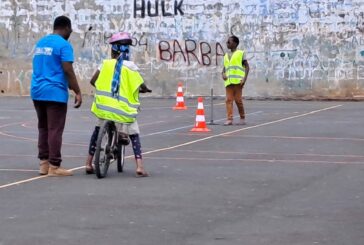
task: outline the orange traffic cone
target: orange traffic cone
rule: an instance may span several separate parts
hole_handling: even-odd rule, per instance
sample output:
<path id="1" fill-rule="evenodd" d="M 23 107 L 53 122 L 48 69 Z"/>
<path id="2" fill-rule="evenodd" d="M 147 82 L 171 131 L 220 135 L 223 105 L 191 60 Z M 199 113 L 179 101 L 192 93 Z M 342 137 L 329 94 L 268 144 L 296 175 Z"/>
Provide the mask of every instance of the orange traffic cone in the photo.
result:
<path id="1" fill-rule="evenodd" d="M 199 96 L 198 101 L 198 106 L 196 112 L 196 120 L 194 128 L 193 128 L 189 131 L 196 132 L 207 132 L 211 131 L 211 130 L 207 128 L 205 118 L 203 102 L 203 98 Z"/>
<path id="2" fill-rule="evenodd" d="M 184 97 L 183 93 L 182 84 L 180 81 L 178 84 L 178 87 L 176 101 L 176 106 L 173 107 L 173 110 L 186 110 L 187 108 L 184 103 Z"/>

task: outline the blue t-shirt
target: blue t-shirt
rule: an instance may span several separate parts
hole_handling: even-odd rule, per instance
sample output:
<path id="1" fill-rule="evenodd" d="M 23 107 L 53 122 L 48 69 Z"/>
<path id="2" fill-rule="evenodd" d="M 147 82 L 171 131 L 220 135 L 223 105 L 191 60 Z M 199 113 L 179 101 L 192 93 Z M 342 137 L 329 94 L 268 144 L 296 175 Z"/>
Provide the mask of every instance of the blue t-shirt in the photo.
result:
<path id="1" fill-rule="evenodd" d="M 62 66 L 62 62 L 74 62 L 73 49 L 70 43 L 58 34 L 51 34 L 40 39 L 36 45 L 33 60 L 33 72 L 31 86 L 31 97 L 33 100 L 58 102 L 67 103 L 68 99 L 68 82 Z"/>

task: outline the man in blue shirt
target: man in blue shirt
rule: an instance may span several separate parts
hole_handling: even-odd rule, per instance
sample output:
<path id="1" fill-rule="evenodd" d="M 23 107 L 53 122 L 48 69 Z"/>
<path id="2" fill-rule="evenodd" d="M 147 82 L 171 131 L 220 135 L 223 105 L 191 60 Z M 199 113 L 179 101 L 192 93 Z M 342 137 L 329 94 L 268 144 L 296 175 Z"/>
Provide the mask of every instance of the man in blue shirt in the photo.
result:
<path id="1" fill-rule="evenodd" d="M 72 32 L 71 22 L 69 18 L 64 16 L 60 16 L 55 19 L 53 27 L 53 34 L 48 35 L 40 39 L 36 45 L 33 60 L 33 72 L 31 84 L 31 97 L 34 103 L 38 119 L 38 129 L 39 133 L 38 142 L 38 157 L 40 160 L 40 169 L 39 173 L 42 175 L 55 176 L 68 176 L 73 175 L 71 171 L 60 167 L 62 161 L 61 156 L 62 137 L 66 119 L 68 96 L 69 98 L 68 87 L 75 92 L 75 108 L 80 108 L 82 101 L 81 92 L 72 66 L 74 59 L 72 45 L 67 41 Z"/>

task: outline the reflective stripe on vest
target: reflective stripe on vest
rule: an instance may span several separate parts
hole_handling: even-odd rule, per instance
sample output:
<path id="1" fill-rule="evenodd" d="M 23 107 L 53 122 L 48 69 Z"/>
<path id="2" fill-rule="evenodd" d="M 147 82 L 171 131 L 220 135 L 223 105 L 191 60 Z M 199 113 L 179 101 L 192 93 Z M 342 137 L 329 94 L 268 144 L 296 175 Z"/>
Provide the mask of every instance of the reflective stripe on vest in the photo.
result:
<path id="1" fill-rule="evenodd" d="M 236 50 L 232 55 L 231 59 L 229 60 L 228 54 L 225 54 L 224 58 L 224 62 L 225 72 L 228 79 L 225 82 L 225 87 L 231 84 L 239 84 L 241 81 L 245 76 L 245 69 L 242 64 L 242 62 L 244 58 L 244 51 L 238 50 Z"/>
<path id="2" fill-rule="evenodd" d="M 143 81 L 143 80 L 139 73 L 124 66 L 122 68 L 120 79 L 120 83 L 119 94 L 117 98 L 113 97 L 111 94 L 112 81 L 116 60 L 112 59 L 113 60 L 104 60 L 102 67 L 95 85 L 96 90 L 94 100 L 91 109 L 95 116 L 102 119 L 114 121 L 120 123 L 133 123 L 136 119 L 138 113 L 139 101 L 139 88 Z"/>
<path id="3" fill-rule="evenodd" d="M 137 114 L 128 114 L 121 110 L 120 110 L 110 107 L 102 105 L 95 103 L 97 104 L 95 104 L 98 109 L 103 110 L 109 112 L 116 113 L 120 115 L 126 116 L 127 117 L 136 118 Z"/>
<path id="4" fill-rule="evenodd" d="M 119 95 L 117 99 L 120 101 L 122 101 L 129 104 L 128 105 L 128 106 L 138 109 L 139 107 L 139 105 L 134 105 L 129 103 L 128 99 L 123 97 Z M 95 92 L 96 95 L 100 95 L 112 98 L 115 98 L 113 97 L 111 92 L 108 92 L 97 90 Z"/>

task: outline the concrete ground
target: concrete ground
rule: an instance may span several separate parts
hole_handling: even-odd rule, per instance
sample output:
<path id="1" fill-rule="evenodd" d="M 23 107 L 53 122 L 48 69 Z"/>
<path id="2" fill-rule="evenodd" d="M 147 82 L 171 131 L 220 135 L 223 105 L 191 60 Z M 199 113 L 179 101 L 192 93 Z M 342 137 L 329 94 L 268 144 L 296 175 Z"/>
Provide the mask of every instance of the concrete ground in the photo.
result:
<path id="1" fill-rule="evenodd" d="M 151 245 L 303 245 L 317 244 L 338 245 L 364 245 L 364 116 L 361 102 L 245 101 L 248 125 L 242 126 L 232 126 L 212 125 L 209 133 L 189 133 L 195 119 L 196 100 L 187 100 L 189 109 L 185 111 L 173 111 L 174 99 L 144 99 L 139 121 L 142 133 L 142 143 L 146 168 L 152 176 L 148 178 L 134 178 L 135 167 L 129 146 L 125 173 L 117 173 L 115 164 L 111 166 L 107 178 L 98 180 L 94 175 L 85 175 L 83 167 L 90 137 L 95 120 L 89 111 L 91 98 L 86 99 L 81 109 L 69 108 L 63 147 L 63 166 L 75 170 L 73 177 L 55 178 L 38 176 L 36 116 L 29 98 L 0 98 L 0 245 L 65 245 L 82 244 L 93 245 L 106 244 Z M 225 116 L 224 100 L 215 100 L 214 121 L 222 124 Z M 206 118 L 210 121 L 210 108 L 206 99 L 205 104 Z"/>

